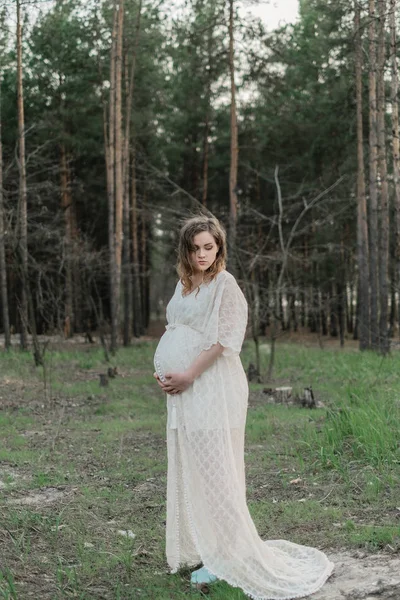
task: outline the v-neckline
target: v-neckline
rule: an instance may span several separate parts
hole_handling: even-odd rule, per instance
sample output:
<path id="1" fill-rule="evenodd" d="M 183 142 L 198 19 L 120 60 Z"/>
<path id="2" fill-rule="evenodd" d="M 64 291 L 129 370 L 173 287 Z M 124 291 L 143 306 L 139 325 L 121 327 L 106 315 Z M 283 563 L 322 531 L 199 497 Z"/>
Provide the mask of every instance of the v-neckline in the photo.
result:
<path id="1" fill-rule="evenodd" d="M 183 295 L 181 290 L 181 298 L 185 298 L 192 295 L 198 287 L 200 291 L 201 286 L 206 282 L 202 281 L 199 285 L 194 288 L 190 293 Z"/>

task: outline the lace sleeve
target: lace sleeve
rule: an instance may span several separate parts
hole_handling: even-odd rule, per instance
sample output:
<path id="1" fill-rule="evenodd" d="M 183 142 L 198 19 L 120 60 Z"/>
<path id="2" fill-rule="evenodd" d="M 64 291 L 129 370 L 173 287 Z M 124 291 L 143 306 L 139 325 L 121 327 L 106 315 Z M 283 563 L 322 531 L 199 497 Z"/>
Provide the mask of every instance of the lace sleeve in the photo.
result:
<path id="1" fill-rule="evenodd" d="M 222 354 L 224 356 L 231 356 L 240 353 L 246 331 L 248 315 L 248 307 L 247 302 L 243 293 L 233 276 L 230 276 L 225 278 L 220 287 L 217 291 L 212 311 L 203 338 L 202 350 L 206 350 L 218 342 L 224 347 Z"/>

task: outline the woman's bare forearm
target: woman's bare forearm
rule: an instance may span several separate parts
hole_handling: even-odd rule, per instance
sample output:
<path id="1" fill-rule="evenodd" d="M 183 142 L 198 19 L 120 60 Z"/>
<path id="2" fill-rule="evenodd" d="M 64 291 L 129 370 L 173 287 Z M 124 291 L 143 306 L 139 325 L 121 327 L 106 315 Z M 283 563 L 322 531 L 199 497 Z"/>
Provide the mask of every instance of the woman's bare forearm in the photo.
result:
<path id="1" fill-rule="evenodd" d="M 218 342 L 210 348 L 201 352 L 186 371 L 186 373 L 189 377 L 192 382 L 214 363 L 217 358 L 223 353 L 224 347 Z"/>

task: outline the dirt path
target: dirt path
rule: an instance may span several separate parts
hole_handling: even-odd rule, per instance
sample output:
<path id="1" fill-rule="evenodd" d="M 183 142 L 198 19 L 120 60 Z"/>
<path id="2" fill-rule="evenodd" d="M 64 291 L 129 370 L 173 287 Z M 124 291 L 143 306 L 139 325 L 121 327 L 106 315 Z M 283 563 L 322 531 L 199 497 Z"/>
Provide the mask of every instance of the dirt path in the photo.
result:
<path id="1" fill-rule="evenodd" d="M 333 574 L 321 590 L 308 598 L 313 600 L 400 600 L 400 556 L 381 553 L 372 555 L 357 551 L 353 552 L 345 551 L 338 553 L 329 553 L 329 557 L 335 564 L 335 570 Z"/>

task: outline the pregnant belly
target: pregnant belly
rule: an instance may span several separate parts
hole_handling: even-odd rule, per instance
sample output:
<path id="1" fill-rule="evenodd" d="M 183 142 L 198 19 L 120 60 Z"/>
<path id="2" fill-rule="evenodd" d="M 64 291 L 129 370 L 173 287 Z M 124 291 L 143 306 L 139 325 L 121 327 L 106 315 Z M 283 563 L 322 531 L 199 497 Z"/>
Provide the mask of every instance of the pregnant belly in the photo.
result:
<path id="1" fill-rule="evenodd" d="M 165 378 L 165 373 L 170 372 L 182 372 L 186 370 L 197 356 L 201 350 L 201 334 L 188 326 L 179 325 L 168 328 L 161 338 L 155 352 L 154 359 L 155 369 L 162 382 Z"/>

